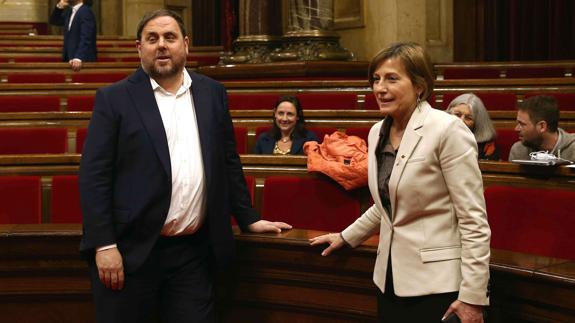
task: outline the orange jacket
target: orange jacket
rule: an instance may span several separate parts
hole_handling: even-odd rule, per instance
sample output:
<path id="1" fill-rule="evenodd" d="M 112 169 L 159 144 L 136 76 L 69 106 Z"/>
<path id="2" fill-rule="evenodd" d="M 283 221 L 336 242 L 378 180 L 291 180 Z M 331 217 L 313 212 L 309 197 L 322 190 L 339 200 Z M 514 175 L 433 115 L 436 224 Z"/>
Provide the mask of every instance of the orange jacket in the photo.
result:
<path id="1" fill-rule="evenodd" d="M 337 131 L 330 135 L 326 135 L 321 145 L 314 141 L 304 143 L 304 151 L 308 157 L 307 162 L 307 166 L 308 172 L 316 171 L 321 172 L 335 180 L 347 190 L 362 187 L 367 185 L 367 167 L 368 163 L 367 154 L 368 150 L 367 145 L 364 140 L 356 136 L 349 136 L 341 132 Z"/>

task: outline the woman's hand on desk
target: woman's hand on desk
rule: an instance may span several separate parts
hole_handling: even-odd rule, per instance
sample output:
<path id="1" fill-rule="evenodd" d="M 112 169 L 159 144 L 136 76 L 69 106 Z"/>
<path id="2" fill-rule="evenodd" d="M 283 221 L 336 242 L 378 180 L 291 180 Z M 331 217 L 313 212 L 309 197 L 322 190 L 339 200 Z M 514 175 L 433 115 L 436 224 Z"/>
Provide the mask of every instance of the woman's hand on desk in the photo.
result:
<path id="1" fill-rule="evenodd" d="M 313 246 L 327 243 L 329 246 L 322 251 L 322 256 L 328 256 L 331 252 L 336 250 L 340 248 L 346 244 L 340 233 L 331 233 L 315 237 L 309 240 L 311 246 Z"/>

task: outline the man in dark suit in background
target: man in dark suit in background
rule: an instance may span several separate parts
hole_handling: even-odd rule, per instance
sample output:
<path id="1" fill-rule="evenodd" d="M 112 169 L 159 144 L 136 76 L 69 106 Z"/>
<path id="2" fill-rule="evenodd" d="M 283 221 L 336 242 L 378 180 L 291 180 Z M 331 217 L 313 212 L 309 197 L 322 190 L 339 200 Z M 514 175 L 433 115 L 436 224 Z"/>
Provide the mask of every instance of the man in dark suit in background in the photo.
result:
<path id="1" fill-rule="evenodd" d="M 68 62 L 74 71 L 80 71 L 83 62 L 97 61 L 96 34 L 96 22 L 94 14 L 91 9 L 91 1 L 75 0 L 60 0 L 56 5 L 50 17 L 50 24 L 64 27 L 63 61 Z"/>
<path id="2" fill-rule="evenodd" d="M 97 319 L 101 323 L 154 322 L 159 316 L 163 322 L 211 322 L 215 320 L 210 261 L 220 266 L 228 266 L 233 256 L 233 236 L 229 216 L 233 213 L 242 230 L 256 232 L 280 232 L 291 227 L 284 223 L 261 220 L 252 206 L 235 143 L 232 121 L 228 111 L 226 91 L 221 84 L 209 78 L 186 70 L 185 65 L 189 43 L 182 20 L 177 14 L 167 10 L 158 10 L 144 16 L 137 29 L 137 45 L 142 67 L 126 79 L 98 91 L 80 166 L 80 187 L 83 221 L 82 251 L 88 255 Z"/>

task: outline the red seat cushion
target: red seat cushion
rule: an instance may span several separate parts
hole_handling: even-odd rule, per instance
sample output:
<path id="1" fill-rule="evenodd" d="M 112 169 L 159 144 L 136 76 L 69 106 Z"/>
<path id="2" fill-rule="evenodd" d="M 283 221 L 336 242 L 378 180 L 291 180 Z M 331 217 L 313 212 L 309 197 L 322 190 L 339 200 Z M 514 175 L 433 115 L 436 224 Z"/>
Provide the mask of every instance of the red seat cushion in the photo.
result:
<path id="1" fill-rule="evenodd" d="M 68 97 L 67 102 L 68 102 L 67 106 L 67 110 L 70 111 L 91 111 L 93 110 L 94 102 L 94 96 L 89 95 L 87 96 L 72 96 Z"/>
<path id="2" fill-rule="evenodd" d="M 87 129 L 85 128 L 80 128 L 82 129 L 77 129 L 76 134 L 76 153 L 81 154 L 83 150 L 83 146 L 87 135 Z"/>
<path id="3" fill-rule="evenodd" d="M 266 177 L 263 194 L 262 218 L 272 221 L 281 221 L 289 223 L 295 228 L 339 232 L 353 222 L 360 214 L 360 204 L 355 192 L 347 192 L 339 185 L 330 179 L 322 177 L 305 178 L 301 177 L 275 176 Z"/>
<path id="4" fill-rule="evenodd" d="M 523 188 L 507 186 L 488 186 L 485 192 L 488 217 L 492 232 L 491 245 L 494 248 L 534 254 L 551 257 L 575 259 L 575 245 L 572 232 L 575 227 L 575 218 L 572 211 L 572 205 L 575 200 L 575 190 Z"/>
<path id="5" fill-rule="evenodd" d="M 516 131 L 512 129 L 496 129 L 497 136 L 496 139 L 496 145 L 499 151 L 500 157 L 501 160 L 506 161 L 508 160 L 510 150 L 513 144 L 519 140 L 518 135 Z"/>
<path id="6" fill-rule="evenodd" d="M 297 95 L 303 109 L 322 110 L 338 110 L 347 109 L 352 110 L 357 108 L 357 94 L 353 93 L 331 92 L 320 92 L 316 93 L 302 93 Z"/>
<path id="7" fill-rule="evenodd" d="M 78 183 L 78 176 L 74 175 L 68 176 L 53 176 L 52 181 L 51 219 L 51 223 L 81 223 L 82 221 L 80 202 L 80 197 Z"/>
<path id="8" fill-rule="evenodd" d="M 514 93 L 485 92 L 477 92 L 476 95 L 481 99 L 484 104 L 486 109 L 491 111 L 496 110 L 515 110 L 517 105 L 517 99 Z M 444 93 L 443 98 L 442 108 L 446 110 L 452 100 L 458 96 L 464 93 Z"/>
<path id="9" fill-rule="evenodd" d="M 272 116 L 272 111 L 275 107 L 275 105 L 280 96 L 281 95 L 276 94 L 264 93 L 257 93 L 253 94 L 228 94 L 228 108 L 231 110 L 251 110 L 253 109 L 270 110 L 270 119 Z"/>
<path id="10" fill-rule="evenodd" d="M 247 128 L 243 127 L 234 127 L 234 133 L 236 144 L 236 149 L 238 153 L 239 154 L 243 154 L 247 153 Z"/>
<path id="11" fill-rule="evenodd" d="M 0 224 L 37 224 L 41 222 L 41 189 L 40 178 L 36 176 L 0 176 Z"/>
<path id="12" fill-rule="evenodd" d="M 58 154 L 67 152 L 67 130 L 64 128 L 0 128 L 0 154 Z"/>
<path id="13" fill-rule="evenodd" d="M 65 74 L 47 73 L 20 73 L 16 74 L 7 74 L 7 82 L 10 83 L 66 83 L 66 78 Z"/>
<path id="14" fill-rule="evenodd" d="M 0 112 L 43 112 L 60 111 L 60 101 L 59 97 L 55 96 L 46 96 L 24 95 L 22 96 L 0 96 Z"/>
<path id="15" fill-rule="evenodd" d="M 14 57 L 14 61 L 18 63 L 23 62 L 62 62 L 62 58 L 57 56 L 50 56 L 46 57 L 38 56 L 26 56 L 24 57 Z"/>

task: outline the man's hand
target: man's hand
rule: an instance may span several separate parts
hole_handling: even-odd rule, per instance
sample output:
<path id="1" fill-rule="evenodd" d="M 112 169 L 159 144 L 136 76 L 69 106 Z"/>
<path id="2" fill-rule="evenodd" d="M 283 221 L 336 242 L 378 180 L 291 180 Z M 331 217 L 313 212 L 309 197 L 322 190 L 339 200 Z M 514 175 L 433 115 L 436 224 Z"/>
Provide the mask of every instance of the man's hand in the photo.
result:
<path id="1" fill-rule="evenodd" d="M 456 300 L 450 305 L 444 316 L 445 319 L 450 313 L 454 312 L 461 321 L 463 323 L 484 323 L 482 307 L 483 306 L 471 304 Z"/>
<path id="2" fill-rule="evenodd" d="M 340 248 L 346 244 L 345 242 L 339 233 L 330 233 L 324 235 L 318 236 L 309 240 L 311 246 L 313 246 L 327 243 L 329 246 L 320 254 L 323 256 L 327 256 L 332 252 Z"/>
<path id="3" fill-rule="evenodd" d="M 111 288 L 113 290 L 121 290 L 124 285 L 124 273 L 122 256 L 117 248 L 112 248 L 110 249 L 103 250 L 96 252 L 95 258 L 100 280 L 107 288 Z"/>
<path id="4" fill-rule="evenodd" d="M 68 5 L 69 7 L 69 0 L 61 0 L 57 3 L 57 7 L 60 9 L 63 9 L 67 7 Z"/>
<path id="5" fill-rule="evenodd" d="M 272 222 L 264 220 L 261 220 L 256 222 L 249 225 L 248 224 L 248 229 L 250 232 L 259 233 L 272 232 L 277 233 L 281 233 L 282 229 L 284 230 L 288 230 L 292 228 L 292 226 L 286 223 L 282 222 Z"/>
<path id="6" fill-rule="evenodd" d="M 71 66 L 73 71 L 77 72 L 81 70 L 82 66 L 82 61 L 79 59 L 75 59 L 77 58 L 70 60 L 69 63 Z"/>

